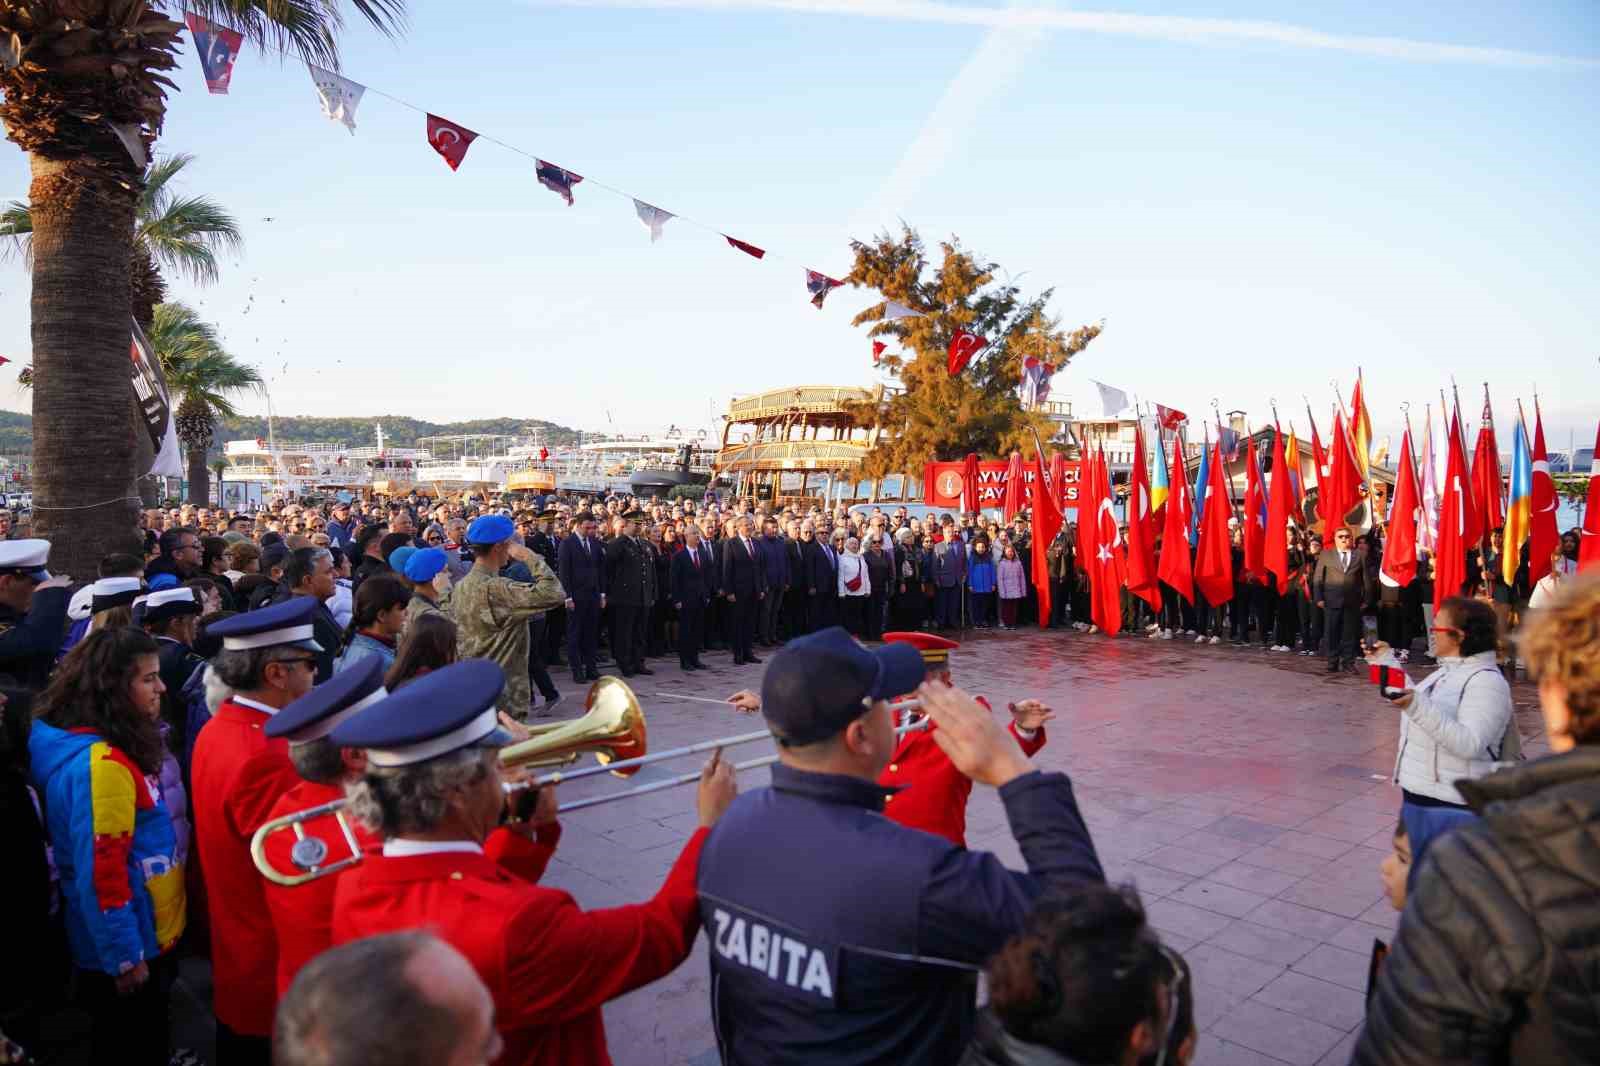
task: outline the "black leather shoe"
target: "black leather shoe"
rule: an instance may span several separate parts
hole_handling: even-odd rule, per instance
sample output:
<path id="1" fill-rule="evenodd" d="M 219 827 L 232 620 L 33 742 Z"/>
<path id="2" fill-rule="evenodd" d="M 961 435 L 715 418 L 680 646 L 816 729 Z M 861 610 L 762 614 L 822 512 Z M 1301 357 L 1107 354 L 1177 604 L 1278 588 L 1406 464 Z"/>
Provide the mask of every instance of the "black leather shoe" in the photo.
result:
<path id="1" fill-rule="evenodd" d="M 744 661 L 748 664 L 759 664 L 764 661 L 760 658 L 752 655 Z"/>
<path id="2" fill-rule="evenodd" d="M 590 682 L 598 681 L 600 676 L 597 669 L 590 669 L 587 673 L 587 680 Z"/>
<path id="3" fill-rule="evenodd" d="M 587 683 L 589 679 L 586 675 L 575 673 L 573 675 L 573 680 L 575 684 L 581 686 Z"/>
<path id="4" fill-rule="evenodd" d="M 650 668 L 641 663 L 636 668 L 635 672 L 638 674 L 649 675 L 653 675 L 654 671 Z"/>
<path id="5" fill-rule="evenodd" d="M 1340 669 L 1340 665 L 1338 661 L 1331 661 L 1327 667 L 1327 672 L 1331 674 L 1338 673 Z"/>

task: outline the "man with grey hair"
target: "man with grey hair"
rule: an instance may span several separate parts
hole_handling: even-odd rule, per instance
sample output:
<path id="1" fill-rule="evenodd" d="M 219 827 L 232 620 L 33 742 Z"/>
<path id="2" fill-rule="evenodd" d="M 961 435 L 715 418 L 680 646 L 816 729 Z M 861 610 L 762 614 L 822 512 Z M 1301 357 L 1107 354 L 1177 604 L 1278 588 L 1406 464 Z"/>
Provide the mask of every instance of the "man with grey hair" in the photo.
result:
<path id="1" fill-rule="evenodd" d="M 495 1008 L 489 991 L 462 953 L 436 937 L 423 932 L 397 932 L 354 941 L 321 954 L 302 970 L 278 1005 L 273 1048 L 273 1066 L 365 1066 L 374 1062 L 392 1066 L 484 1066 L 499 1059 L 504 1047 L 495 1025 Z"/>
<path id="2" fill-rule="evenodd" d="M 421 926 L 429 927 L 465 954 L 493 995 L 507 1064 L 608 1062 L 601 1009 L 605 1003 L 666 974 L 687 958 L 697 934 L 695 868 L 706 833 L 734 799 L 732 770 L 715 756 L 702 772 L 696 805 L 700 826 L 680 853 L 660 890 L 644 903 L 594 911 L 582 911 L 565 891 L 539 886 L 525 870 L 534 842 L 499 825 L 505 805 L 499 751 L 511 737 L 497 725 L 496 704 L 505 682 L 501 669 L 487 660 L 468 658 L 410 682 L 333 729 L 333 744 L 366 750 L 367 769 L 350 791 L 353 813 L 383 836 L 382 848 L 342 875 L 333 918 L 334 943 Z"/>
<path id="3" fill-rule="evenodd" d="M 297 548 L 290 552 L 284 569 L 282 598 L 311 597 L 316 603 L 312 621 L 315 641 L 324 650 L 318 655 L 316 683 L 320 684 L 332 678 L 336 658 L 343 640 L 343 633 L 325 602 L 337 592 L 335 567 L 332 555 L 328 548 L 308 547 Z"/>

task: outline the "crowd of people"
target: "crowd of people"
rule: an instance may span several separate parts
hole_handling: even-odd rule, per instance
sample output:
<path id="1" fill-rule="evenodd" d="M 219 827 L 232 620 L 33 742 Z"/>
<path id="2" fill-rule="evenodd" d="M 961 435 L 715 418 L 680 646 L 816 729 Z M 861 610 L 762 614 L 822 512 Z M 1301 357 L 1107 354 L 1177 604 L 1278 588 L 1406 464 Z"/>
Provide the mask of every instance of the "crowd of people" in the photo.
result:
<path id="1" fill-rule="evenodd" d="M 250 513 L 183 507 L 142 513 L 143 552 L 107 555 L 92 583 L 51 577 L 45 541 L 0 540 L 0 816 L 15 866 L 7 936 L 20 960 L 0 983 L 0 1057 L 64 1055 L 55 1019 L 69 1006 L 86 1019 L 89 1061 L 199 1062 L 172 1042 L 169 1003 L 183 957 L 210 960 L 217 1064 L 607 1063 L 603 1004 L 680 966 L 703 928 L 710 942 L 713 1033 L 724 1063 L 1188 1063 L 1197 1043 L 1189 966 L 1149 925 L 1136 890 L 1108 885 L 1067 775 L 1034 767 L 1053 710 L 1036 699 L 1010 699 L 1003 714 L 954 685 L 948 658 L 962 629 L 1091 628 L 1072 525 L 1046 547 L 1048 596 L 1034 587 L 1029 521 L 871 509 L 768 510 L 751 502 L 412 497 L 280 504 Z M 1331 546 L 1306 532 L 1290 550 L 1297 577 L 1284 596 L 1236 564 L 1234 600 L 1214 608 L 1164 592 L 1162 609 L 1125 599 L 1126 631 L 1325 655 L 1334 670 L 1368 660 L 1395 665 L 1381 690 L 1401 714 L 1399 827 L 1383 879 L 1404 916 L 1355 1057 L 1361 1063 L 1583 1061 L 1600 1043 L 1593 1010 L 1595 849 L 1600 791 L 1600 584 L 1562 564 L 1548 586 L 1501 589 L 1491 543 L 1473 564 L 1483 577 L 1432 613 L 1426 574 L 1396 590 L 1376 579 L 1383 535 L 1336 528 Z M 633 678 L 670 655 L 689 673 L 716 650 L 764 668 L 759 688 L 729 698 L 736 709 L 761 715 L 779 746 L 771 786 L 739 795 L 729 765 L 713 757 L 691 804 L 698 825 L 656 893 L 634 905 L 597 911 L 539 882 L 561 839 L 553 788 L 525 788 L 497 757 L 565 699 L 551 671 L 569 670 L 577 695 L 606 668 Z M 1027 870 L 965 847 L 965 806 L 974 782 L 997 788 Z M 1552 755 L 1523 762 L 1502 663 L 1514 651 L 1537 682 Z M 1439 664 L 1420 684 L 1403 676 L 1412 651 Z M 263 826 L 308 810 L 297 831 L 255 838 Z M 914 722 L 894 700 L 914 693 L 926 718 Z"/>

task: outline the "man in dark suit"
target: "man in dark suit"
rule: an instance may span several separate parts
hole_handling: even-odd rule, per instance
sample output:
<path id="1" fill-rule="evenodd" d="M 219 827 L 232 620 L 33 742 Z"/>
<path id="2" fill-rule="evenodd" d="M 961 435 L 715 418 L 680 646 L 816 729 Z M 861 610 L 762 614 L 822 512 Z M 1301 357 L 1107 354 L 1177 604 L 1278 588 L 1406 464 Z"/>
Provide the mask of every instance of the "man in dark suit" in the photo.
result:
<path id="1" fill-rule="evenodd" d="M 825 536 L 817 535 L 814 520 L 808 519 L 801 523 L 801 547 L 805 562 L 804 567 L 807 603 L 806 616 L 807 632 L 814 632 L 838 624 L 839 615 L 838 596 L 838 556 Z"/>
<path id="2" fill-rule="evenodd" d="M 749 514 L 739 517 L 736 537 L 724 543 L 720 588 L 732 610 L 732 627 L 733 661 L 735 665 L 761 662 L 752 650 L 760 607 L 766 591 L 766 573 L 759 547 L 755 541 L 755 520 Z"/>
<path id="3" fill-rule="evenodd" d="M 612 607 L 612 653 L 623 677 L 654 673 L 644 663 L 645 643 L 649 610 L 654 598 L 656 580 L 654 558 L 638 535 L 643 512 L 635 510 L 624 515 L 622 530 L 606 546 L 607 569 L 610 575 L 608 601 Z"/>
<path id="4" fill-rule="evenodd" d="M 539 642 L 543 662 L 549 666 L 561 666 L 561 650 L 565 643 L 566 611 L 563 607 L 548 612 L 534 620 L 538 631 L 534 639 Z M 553 523 L 559 513 L 553 507 L 537 515 L 536 527 L 526 541 L 528 547 L 544 559 L 552 572 L 559 571 L 558 550 L 560 538 L 553 533 Z"/>
<path id="5" fill-rule="evenodd" d="M 678 611 L 680 667 L 686 671 L 707 668 L 700 662 L 699 655 L 704 637 L 705 614 L 716 587 L 712 555 L 708 547 L 701 540 L 698 527 L 691 523 L 685 526 L 684 548 L 672 557 L 670 573 L 670 597 Z"/>
<path id="6" fill-rule="evenodd" d="M 809 632 L 806 624 L 808 592 L 810 587 L 808 573 L 808 557 L 804 550 L 800 521 L 792 518 L 787 522 L 786 535 L 783 542 L 791 580 L 783 598 L 782 614 L 784 639 L 794 639 Z"/>
<path id="7" fill-rule="evenodd" d="M 1329 673 L 1337 672 L 1342 665 L 1354 665 L 1357 655 L 1363 605 L 1373 597 L 1368 579 L 1365 551 L 1352 546 L 1352 534 L 1348 528 L 1339 527 L 1334 534 L 1334 547 L 1321 552 L 1312 577 L 1312 596 L 1316 605 L 1324 610 Z"/>
<path id="8" fill-rule="evenodd" d="M 583 515 L 575 524 L 574 532 L 562 539 L 558 548 L 558 575 L 567 594 L 565 605 L 567 615 L 568 659 L 576 683 L 598 680 L 598 633 L 600 613 L 605 604 L 604 577 L 604 550 L 596 534 L 596 524 L 591 515 Z"/>

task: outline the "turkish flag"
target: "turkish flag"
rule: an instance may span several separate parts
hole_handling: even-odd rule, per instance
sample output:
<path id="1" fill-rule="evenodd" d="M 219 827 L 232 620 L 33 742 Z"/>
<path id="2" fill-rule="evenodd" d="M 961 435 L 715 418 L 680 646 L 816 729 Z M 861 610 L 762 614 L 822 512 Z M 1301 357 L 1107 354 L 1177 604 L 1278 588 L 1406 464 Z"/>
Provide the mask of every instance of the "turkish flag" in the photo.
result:
<path id="1" fill-rule="evenodd" d="M 958 329 L 952 337 L 948 347 L 948 374 L 953 377 L 962 373 L 973 357 L 990 343 L 983 337 Z"/>
<path id="2" fill-rule="evenodd" d="M 1282 597 L 1287 591 L 1290 579 L 1288 556 L 1288 525 L 1294 506 L 1294 493 L 1284 436 L 1281 430 L 1275 425 L 1270 492 L 1267 510 L 1264 555 L 1264 566 L 1266 571 L 1276 576 L 1278 593 Z"/>
<path id="3" fill-rule="evenodd" d="M 1024 490 L 1023 481 L 1023 466 L 1021 453 L 1014 451 L 1009 461 L 1004 490 L 1003 510 L 1005 520 L 1010 521 L 1022 510 Z"/>
<path id="4" fill-rule="evenodd" d="M 1409 425 L 1402 438 L 1395 492 L 1390 504 L 1387 526 L 1387 539 L 1384 544 L 1380 580 L 1392 587 L 1405 587 L 1415 578 L 1417 567 L 1417 547 L 1420 506 L 1420 491 L 1412 457 Z"/>
<path id="5" fill-rule="evenodd" d="M 1161 427 L 1168 430 L 1176 430 L 1181 424 L 1187 420 L 1187 416 L 1184 412 L 1158 404 L 1154 404 Z"/>
<path id="6" fill-rule="evenodd" d="M 879 341 L 872 341 L 872 358 L 874 365 L 878 364 L 884 351 L 886 350 L 886 343 Z"/>
<path id="7" fill-rule="evenodd" d="M 1194 583 L 1212 607 L 1228 602 L 1233 594 L 1231 543 L 1228 522 L 1230 516 L 1229 493 L 1223 477 L 1223 459 L 1220 441 L 1214 444 L 1209 469 L 1205 505 L 1201 516 L 1199 542 L 1194 568 Z"/>
<path id="8" fill-rule="evenodd" d="M 1174 435 L 1174 448 L 1169 479 L 1169 495 L 1164 510 L 1163 540 L 1158 567 L 1158 577 L 1191 604 L 1194 600 L 1193 566 L 1189 534 L 1194 503 L 1191 497 L 1185 466 L 1181 433 Z"/>
<path id="9" fill-rule="evenodd" d="M 1144 442 L 1141 424 L 1135 423 L 1135 446 L 1128 503 L 1127 538 L 1127 587 L 1132 594 L 1144 600 L 1156 611 L 1161 610 L 1161 594 L 1158 583 L 1154 542 L 1154 516 L 1151 510 L 1151 492 L 1146 466 Z"/>
<path id="10" fill-rule="evenodd" d="M 1036 452 L 1030 498 L 1033 532 L 1030 546 L 1032 579 L 1038 596 L 1038 617 L 1041 628 L 1047 628 L 1053 612 L 1047 552 L 1063 526 L 1063 517 L 1056 503 L 1062 492 L 1057 475 L 1047 479 L 1042 456 Z"/>
<path id="11" fill-rule="evenodd" d="M 976 453 L 970 453 L 965 457 L 962 475 L 962 488 L 960 505 L 963 513 L 976 513 L 980 511 L 981 489 L 980 466 Z"/>
<path id="12" fill-rule="evenodd" d="M 1087 561 L 1091 590 L 1091 613 L 1094 623 L 1107 634 L 1115 635 L 1121 629 L 1121 611 L 1120 594 L 1125 578 L 1126 569 L 1111 497 L 1109 478 L 1102 447 L 1096 452 L 1090 498 L 1094 508 L 1090 517 L 1092 532 L 1091 553 Z M 1080 533 L 1084 525 L 1080 519 Z"/>
<path id="13" fill-rule="evenodd" d="M 446 162 L 453 171 L 459 167 L 471 143 L 478 136 L 475 132 L 429 113 L 426 117 L 427 138 L 430 144 Z"/>
<path id="14" fill-rule="evenodd" d="M 1550 556 L 1559 544 L 1560 538 L 1556 515 L 1558 501 L 1549 468 L 1548 457 L 1542 426 L 1542 416 L 1536 399 L 1536 424 L 1531 456 L 1532 469 L 1531 522 L 1529 544 L 1529 583 L 1535 583 L 1550 571 Z"/>
<path id="15" fill-rule="evenodd" d="M 723 234 L 727 242 L 734 248 L 741 251 L 750 256 L 759 260 L 765 256 L 767 252 L 763 249 L 728 235 Z"/>
<path id="16" fill-rule="evenodd" d="M 1585 520 L 1580 536 L 1578 567 L 1580 572 L 1600 566 L 1600 426 L 1597 426 L 1596 444 L 1591 465 L 1585 509 Z"/>
<path id="17" fill-rule="evenodd" d="M 1483 418 L 1475 446 L 1471 469 L 1471 486 L 1478 519 L 1477 534 L 1470 543 L 1476 544 L 1490 532 L 1504 524 L 1505 510 L 1502 479 L 1492 414 L 1486 393 Z"/>
<path id="18" fill-rule="evenodd" d="M 1448 458 L 1440 505 L 1438 541 L 1434 564 L 1434 608 L 1436 612 L 1445 599 L 1459 595 L 1466 580 L 1466 554 L 1473 542 L 1469 537 L 1476 523 L 1459 420 L 1459 409 L 1453 412 L 1450 426 Z"/>
<path id="19" fill-rule="evenodd" d="M 1342 414 L 1336 413 L 1328 455 L 1328 475 L 1320 480 L 1318 511 L 1324 522 L 1324 534 L 1330 538 L 1337 527 L 1344 525 L 1348 514 L 1360 505 L 1360 473 L 1356 466 L 1348 429 L 1343 420 Z"/>
<path id="20" fill-rule="evenodd" d="M 1250 436 L 1247 443 L 1247 482 L 1243 511 L 1243 532 L 1244 564 L 1251 581 L 1262 584 L 1266 583 L 1265 547 L 1266 525 L 1266 498 L 1254 438 Z"/>
<path id="21" fill-rule="evenodd" d="M 1329 474 L 1327 453 L 1321 441 L 1317 426 L 1308 406 L 1307 412 L 1311 427 L 1313 457 L 1319 491 Z"/>
<path id="22" fill-rule="evenodd" d="M 546 461 L 549 456 L 548 448 L 540 447 L 540 462 Z"/>

